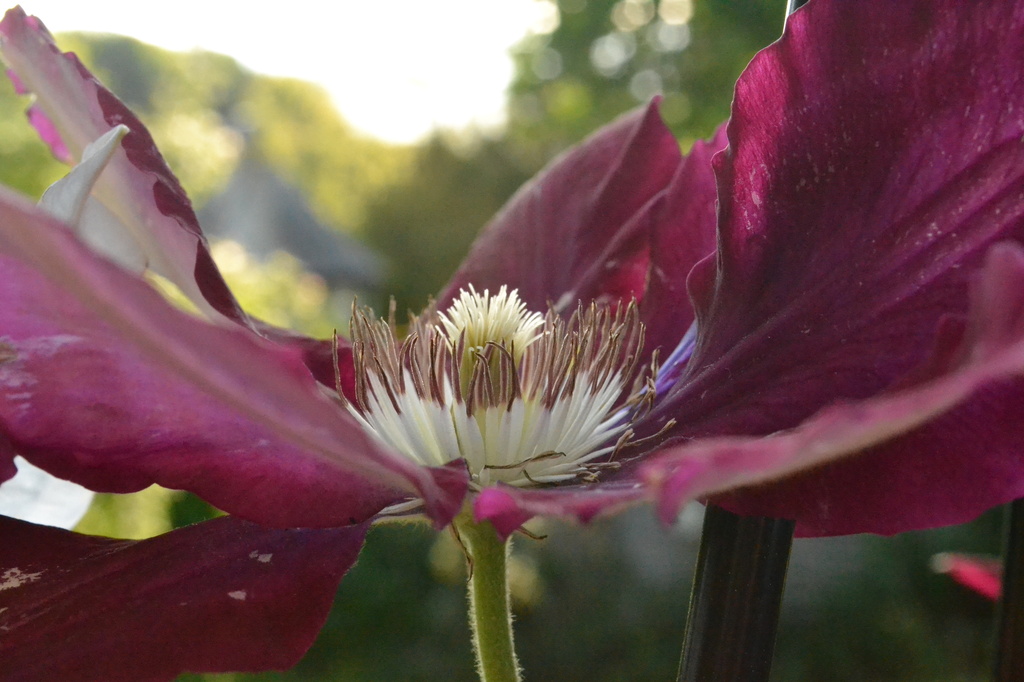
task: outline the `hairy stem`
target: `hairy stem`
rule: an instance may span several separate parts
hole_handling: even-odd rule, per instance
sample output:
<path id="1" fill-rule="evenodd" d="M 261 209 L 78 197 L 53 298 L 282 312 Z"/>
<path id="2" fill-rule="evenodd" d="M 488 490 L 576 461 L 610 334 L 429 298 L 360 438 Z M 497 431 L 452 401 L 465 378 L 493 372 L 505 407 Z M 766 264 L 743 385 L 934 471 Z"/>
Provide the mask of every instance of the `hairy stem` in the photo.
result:
<path id="1" fill-rule="evenodd" d="M 454 522 L 455 529 L 467 555 L 469 576 L 468 583 L 469 617 L 480 682 L 519 682 L 521 678 L 514 650 L 507 567 L 510 542 L 501 540 L 489 522 L 475 523 L 468 508 Z"/>

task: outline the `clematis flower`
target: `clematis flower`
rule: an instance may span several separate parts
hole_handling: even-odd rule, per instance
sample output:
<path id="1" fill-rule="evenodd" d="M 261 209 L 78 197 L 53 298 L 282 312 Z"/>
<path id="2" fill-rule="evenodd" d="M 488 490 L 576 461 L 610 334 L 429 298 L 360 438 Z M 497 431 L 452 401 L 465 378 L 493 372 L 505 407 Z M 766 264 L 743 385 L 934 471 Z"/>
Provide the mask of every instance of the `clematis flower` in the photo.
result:
<path id="1" fill-rule="evenodd" d="M 390 321 L 358 312 L 352 340 L 316 341 L 265 325 L 242 312 L 216 270 L 190 205 L 141 123 L 72 56 L 60 54 L 40 22 L 12 9 L 0 25 L 3 51 L 21 89 L 36 94 L 29 118 L 57 156 L 80 162 L 86 146 L 121 124 L 130 130 L 93 184 L 79 222 L 98 228 L 86 238 L 9 191 L 0 194 L 0 336 L 0 474 L 11 477 L 15 453 L 52 474 L 98 491 L 130 492 L 154 483 L 194 492 L 234 516 L 129 545 L 4 520 L 0 558 L 0 665 L 29 677 L 83 677 L 82 665 L 110 679 L 163 678 L 180 671 L 288 666 L 310 644 L 334 584 L 354 560 L 367 523 L 380 514 L 422 513 L 440 528 L 458 519 L 490 523 L 503 538 L 538 514 L 586 520 L 629 504 L 652 500 L 667 522 L 688 499 L 711 499 L 737 512 L 793 518 L 801 535 L 899 531 L 961 522 L 1024 493 L 1020 374 L 1024 369 L 1024 101 L 1017 70 L 1024 55 L 1024 9 L 997 2 L 813 2 L 792 17 L 782 40 L 758 55 L 739 81 L 730 124 L 683 158 L 653 105 L 614 122 L 552 164 L 518 193 L 484 231 L 447 287 L 401 339 Z M 203 318 L 173 308 L 142 276 L 149 270 L 170 280 L 193 302 Z M 279 640 L 240 627 L 260 615 L 288 618 L 293 636 Z M 166 628 L 150 639 L 139 623 L 156 597 Z M 102 578 L 129 572 L 134 578 L 114 594 Z M 187 615 L 203 646 L 176 631 Z M 40 656 L 58 638 L 68 644 L 59 656 Z M 297 614 L 295 592 L 314 603 Z"/>

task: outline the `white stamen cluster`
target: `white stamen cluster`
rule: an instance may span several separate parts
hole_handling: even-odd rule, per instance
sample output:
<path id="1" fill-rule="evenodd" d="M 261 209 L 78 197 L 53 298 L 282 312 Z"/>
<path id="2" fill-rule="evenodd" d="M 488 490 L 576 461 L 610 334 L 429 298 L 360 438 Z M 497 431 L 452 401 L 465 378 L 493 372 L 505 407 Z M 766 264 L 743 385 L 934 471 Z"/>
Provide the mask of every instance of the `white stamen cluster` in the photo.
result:
<path id="1" fill-rule="evenodd" d="M 536 339 L 538 330 L 545 320 L 541 314 L 527 311 L 525 304 L 519 299 L 516 289 L 509 293 L 503 285 L 497 295 L 491 296 L 487 290 L 480 294 L 469 284 L 469 290 L 460 290 L 460 295 L 451 305 L 448 310 L 438 315 L 440 323 L 449 339 L 457 339 L 465 333 L 465 350 L 470 353 L 481 352 L 488 343 L 504 345 L 515 351 L 513 355 L 520 359 L 524 350 Z"/>
<path id="2" fill-rule="evenodd" d="M 421 464 L 435 467 L 460 458 L 466 462 L 475 486 L 482 487 L 498 481 L 519 486 L 559 482 L 579 477 L 590 479 L 610 463 L 596 463 L 596 458 L 613 454 L 633 436 L 629 430 L 634 404 L 621 398 L 635 377 L 644 331 L 634 303 L 613 311 L 593 305 L 576 311 L 567 321 L 550 310 L 545 316 L 529 312 L 515 291 L 502 287 L 496 295 L 465 290 L 443 314 L 431 309 L 411 321 L 406 339 L 398 340 L 393 320 L 374 319 L 368 312 L 356 311 L 351 324 L 356 372 L 356 404 L 348 407 L 363 426 L 392 448 Z M 642 399 L 652 398 L 648 385 Z"/>

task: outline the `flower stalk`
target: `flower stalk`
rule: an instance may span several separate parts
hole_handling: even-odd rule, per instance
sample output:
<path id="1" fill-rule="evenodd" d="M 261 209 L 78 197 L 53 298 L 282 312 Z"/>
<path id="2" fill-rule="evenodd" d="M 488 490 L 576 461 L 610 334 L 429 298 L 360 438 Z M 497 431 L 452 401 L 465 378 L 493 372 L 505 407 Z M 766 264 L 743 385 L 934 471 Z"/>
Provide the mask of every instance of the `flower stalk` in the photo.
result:
<path id="1" fill-rule="evenodd" d="M 500 538 L 489 522 L 476 523 L 473 519 L 471 510 L 465 509 L 453 524 L 467 556 L 469 617 L 478 672 L 481 682 L 519 682 L 521 678 L 514 649 L 507 564 L 511 543 Z"/>
<path id="2" fill-rule="evenodd" d="M 1004 553 L 1003 591 L 1000 609 L 996 667 L 994 679 L 1000 682 L 1007 682 L 1020 679 L 1021 670 L 1024 670 L 1024 499 L 1019 499 L 1008 506 L 1006 545 Z"/>
<path id="3" fill-rule="evenodd" d="M 793 521 L 760 517 L 741 517 L 710 504 L 706 511 L 678 678 L 679 682 L 698 682 L 702 680 L 742 680 L 748 682 L 768 681 L 771 669 L 778 621 L 794 528 Z"/>
<path id="4" fill-rule="evenodd" d="M 679 682 L 713 679 L 726 679 L 754 681 L 768 680 L 772 664 L 780 609 L 795 525 L 792 521 L 762 517 L 741 517 L 709 504 L 706 509 L 678 676 Z M 787 0 L 785 15 L 787 21 L 792 13 L 804 5 L 807 0 Z"/>

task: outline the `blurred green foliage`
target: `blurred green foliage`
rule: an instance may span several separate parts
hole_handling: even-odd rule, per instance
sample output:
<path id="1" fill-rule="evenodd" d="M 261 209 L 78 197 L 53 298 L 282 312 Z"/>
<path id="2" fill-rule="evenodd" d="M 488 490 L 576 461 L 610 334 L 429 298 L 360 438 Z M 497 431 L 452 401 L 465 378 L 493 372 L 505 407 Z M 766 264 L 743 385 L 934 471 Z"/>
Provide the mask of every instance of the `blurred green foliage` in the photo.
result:
<path id="1" fill-rule="evenodd" d="M 406 174 L 413 150 L 373 140 L 354 131 L 337 113 L 324 89 L 298 80 L 255 75 L 228 57 L 201 51 L 175 54 L 126 37 L 69 33 L 59 38 L 63 48 L 75 52 L 101 80 L 133 109 L 151 131 L 165 157 L 198 206 L 224 187 L 245 149 L 272 166 L 279 175 L 302 189 L 315 212 L 326 222 L 357 233 L 365 221 L 366 202 L 383 188 L 392 185 Z M 4 118 L 5 125 L 18 120 L 19 115 Z"/>
<path id="2" fill-rule="evenodd" d="M 339 324 L 326 314 L 332 309 L 329 304 L 330 292 L 322 279 L 303 270 L 301 262 L 290 254 L 279 251 L 263 262 L 255 260 L 236 242 L 226 240 L 212 243 L 212 254 L 226 280 L 245 310 L 258 318 L 275 325 L 296 330 L 320 338 L 329 338 Z"/>
<path id="3" fill-rule="evenodd" d="M 662 114 L 687 147 L 694 139 L 710 136 L 717 125 L 727 118 L 732 94 L 731 85 L 756 51 L 780 36 L 783 3 L 776 0 L 605 0 L 557 0 L 559 23 L 552 33 L 534 35 L 525 40 L 516 51 L 517 73 L 509 95 L 510 137 L 534 161 L 546 159 L 627 110 L 657 94 L 663 95 Z"/>
<path id="4" fill-rule="evenodd" d="M 425 306 L 429 296 L 441 289 L 458 265 L 478 232 L 504 202 L 532 174 L 513 161 L 505 141 L 480 140 L 469 152 L 450 146 L 440 135 L 427 141 L 416 150 L 413 169 L 405 180 L 388 188 L 377 197 L 370 207 L 365 232 L 367 242 L 386 256 L 393 268 L 387 294 L 395 296 L 399 311 L 411 310 L 417 312 Z M 384 299 L 375 302 L 378 310 L 384 309 Z"/>
<path id="5" fill-rule="evenodd" d="M 200 52 L 176 55 L 122 37 L 75 35 L 60 38 L 142 117 L 198 205 L 226 184 L 246 146 L 302 191 L 324 221 L 352 232 L 380 251 L 393 266 L 387 292 L 395 295 L 400 309 L 418 310 L 454 270 L 477 232 L 521 183 L 557 153 L 656 92 L 664 93 L 662 111 L 684 146 L 711 133 L 728 114 L 733 82 L 754 52 L 779 36 L 784 0 L 558 0 L 549 32 L 528 36 L 515 52 L 517 74 L 510 90 L 508 127 L 491 138 L 462 133 L 441 133 L 415 147 L 396 147 L 360 136 L 337 115 L 323 90 L 300 82 L 251 74 L 229 58 Z M 787 598 L 774 680 L 979 680 L 987 677 L 991 605 L 927 570 L 933 551 L 998 552 L 998 513 L 966 526 L 893 538 L 859 538 L 797 542 L 794 563 L 810 566 L 810 580 Z M 549 522 L 546 541 L 519 540 L 516 551 L 517 634 L 522 659 L 531 679 L 588 682 L 674 678 L 697 537 L 692 526 L 666 530 L 655 523 L 649 509 L 639 509 L 583 529 Z M 452 542 L 422 525 L 389 525 L 374 529 L 360 560 L 339 590 L 338 603 L 313 650 L 293 672 L 205 677 L 220 680 L 474 680 L 464 612 L 461 557 Z M 342 323 L 325 315 L 327 291 L 286 255 L 257 264 L 233 245 L 220 245 L 215 253 L 246 308 L 270 321 L 324 336 Z M 153 488 L 133 496 L 100 496 L 80 530 L 123 537 L 148 536 L 217 513 L 192 495 Z M 0 180 L 35 197 L 62 172 L 23 120 L 24 101 L 5 88 L 0 93 Z M 839 548 L 857 558 L 840 572 L 826 561 Z"/>

